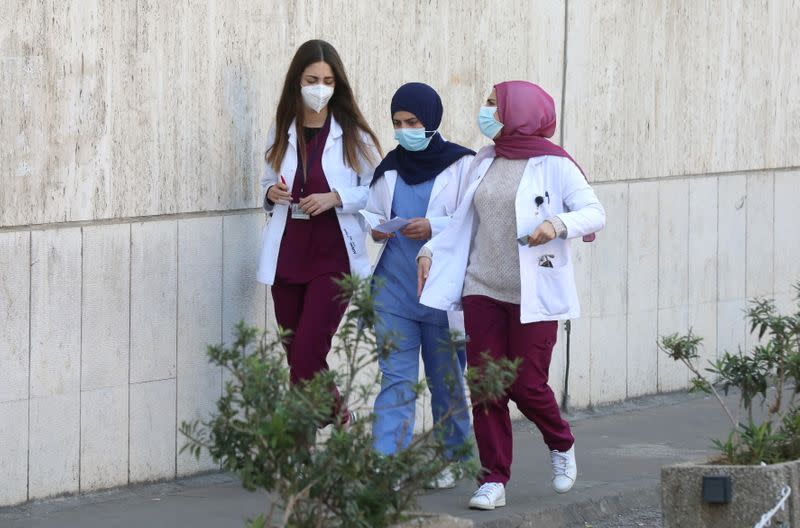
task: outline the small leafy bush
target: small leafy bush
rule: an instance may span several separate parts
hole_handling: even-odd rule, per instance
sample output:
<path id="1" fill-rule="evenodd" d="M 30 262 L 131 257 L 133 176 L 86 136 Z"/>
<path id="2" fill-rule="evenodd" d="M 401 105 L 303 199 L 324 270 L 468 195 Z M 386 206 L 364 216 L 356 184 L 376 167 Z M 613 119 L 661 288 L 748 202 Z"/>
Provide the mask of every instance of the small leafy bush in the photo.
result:
<path id="1" fill-rule="evenodd" d="M 741 350 L 734 354 L 726 352 L 702 372 L 697 365 L 702 338 L 689 333 L 685 335 L 672 334 L 661 338 L 659 347 L 674 360 L 684 363 L 694 375 L 693 388 L 714 395 L 731 421 L 732 429 L 726 440 L 714 440 L 714 445 L 722 453 L 722 462 L 741 464 L 775 463 L 800 459 L 800 409 L 796 397 L 800 390 L 800 282 L 795 286 L 797 311 L 790 315 L 779 315 L 773 300 L 758 298 L 750 301 L 746 314 L 751 334 L 757 334 L 760 341 L 749 354 Z M 746 412 L 746 421 L 739 421 L 727 406 L 718 391 L 718 387 L 727 395 L 731 388 L 739 389 L 740 407 Z M 753 410 L 755 403 L 766 407 L 766 415 L 760 420 L 754 419 Z"/>
<path id="2" fill-rule="evenodd" d="M 208 421 L 183 422 L 181 431 L 188 441 L 183 448 L 199 457 L 206 448 L 225 470 L 237 473 L 246 489 L 269 492 L 267 513 L 247 522 L 248 527 L 347 527 L 380 528 L 404 520 L 416 506 L 415 499 L 426 485 L 448 466 L 457 476 L 476 475 L 477 469 L 469 442 L 454 453 L 455 464 L 446 457 L 439 425 L 414 438 L 410 446 L 393 456 L 383 456 L 373 449 L 371 431 L 374 418 L 369 400 L 379 386 L 378 356 L 392 350 L 391 336 L 379 347 L 372 330 L 377 318 L 369 281 L 348 277 L 339 283 L 350 304 L 334 343 L 332 353 L 341 357 L 345 366 L 341 372 L 327 371 L 302 384 L 290 385 L 282 342 L 291 336 L 281 329 L 272 339 L 260 330 L 238 323 L 235 341 L 229 346 L 209 346 L 210 361 L 228 373 L 222 397 L 217 401 L 216 412 Z M 479 376 L 471 372 L 467 379 L 473 394 L 481 394 L 481 398 L 498 398 L 515 379 L 516 363 L 500 361 Z M 337 385 L 350 410 L 358 413 L 359 419 L 347 424 L 335 422 L 320 433 L 320 429 L 330 422 L 336 402 L 331 388 Z M 442 353 L 454 353 L 464 338 L 452 336 Z M 420 382 L 415 390 L 423 391 L 426 385 Z"/>

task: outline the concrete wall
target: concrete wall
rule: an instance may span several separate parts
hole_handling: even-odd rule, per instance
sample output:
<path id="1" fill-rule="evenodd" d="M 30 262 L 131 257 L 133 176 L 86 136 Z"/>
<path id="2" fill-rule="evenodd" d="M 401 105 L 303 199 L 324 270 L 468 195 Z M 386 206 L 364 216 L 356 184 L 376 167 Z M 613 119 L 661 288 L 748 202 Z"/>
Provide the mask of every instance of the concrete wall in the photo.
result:
<path id="1" fill-rule="evenodd" d="M 441 91 L 446 107 L 443 134 L 476 148 L 483 143 L 475 123 L 476 110 L 493 81 L 517 77 L 537 81 L 554 95 L 563 121 L 556 135 L 587 171 L 608 212 L 608 226 L 593 244 L 573 243 L 584 317 L 572 323 L 569 403 L 579 408 L 688 386 L 688 375 L 656 350 L 657 336 L 691 327 L 706 338 L 706 358 L 750 343 L 741 313 L 748 297 L 773 294 L 782 306 L 790 304 L 791 282 L 800 279 L 800 248 L 794 228 L 800 221 L 796 200 L 800 169 L 800 64 L 790 58 L 799 46 L 800 5 L 788 0 L 732 7 L 725 2 L 607 2 L 585 0 L 517 2 L 502 10 L 492 1 L 193 1 L 187 3 L 106 1 L 30 2 L 10 0 L 0 10 L 0 351 L 0 506 L 47 496 L 178 476 L 215 466 L 180 454 L 179 422 L 207 415 L 221 391 L 222 373 L 205 362 L 205 344 L 224 341 L 239 318 L 261 326 L 274 324 L 270 296 L 253 278 L 264 215 L 257 210 L 263 144 L 286 67 L 297 45 L 314 36 L 330 40 L 341 52 L 362 108 L 387 148 L 392 146 L 387 104 L 395 88 L 404 81 L 425 80 Z M 558 396 L 564 390 L 565 336 L 562 329 L 550 374 Z M 424 400 L 419 404 L 420 425 L 431 421 Z"/>
<path id="2" fill-rule="evenodd" d="M 491 2 L 301 1 L 216 1 L 165 2 L 116 0 L 67 2 L 7 0 L 0 14 L 0 93 L 14 111 L 4 117 L 0 141 L 7 146 L 0 155 L 5 191 L 0 198 L 0 226 L 10 226 L 251 208 L 259 206 L 257 181 L 262 165 L 264 143 L 288 63 L 300 43 L 317 36 L 333 42 L 342 56 L 361 106 L 387 147 L 393 142 L 388 108 L 392 93 L 401 83 L 423 78 L 441 90 L 449 103 L 443 128 L 447 135 L 472 144 L 479 140 L 474 114 L 493 80 L 514 77 L 536 79 L 555 94 L 561 93 L 564 4 L 543 0 L 510 11 L 490 10 Z M 509 32 L 508 38 L 497 39 L 500 32 Z"/>

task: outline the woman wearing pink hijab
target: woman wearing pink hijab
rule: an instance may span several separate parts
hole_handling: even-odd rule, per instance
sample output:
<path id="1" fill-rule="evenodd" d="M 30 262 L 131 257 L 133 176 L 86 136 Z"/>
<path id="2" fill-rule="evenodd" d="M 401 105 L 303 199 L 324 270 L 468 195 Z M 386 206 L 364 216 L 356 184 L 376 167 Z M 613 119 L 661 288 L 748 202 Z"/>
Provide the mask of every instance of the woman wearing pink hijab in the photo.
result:
<path id="1" fill-rule="evenodd" d="M 577 318 L 580 312 L 568 239 L 581 237 L 590 242 L 605 223 L 605 211 L 578 166 L 565 150 L 549 141 L 557 125 L 553 100 L 541 87 L 523 80 L 497 83 L 479 113 L 479 128 L 495 144 L 480 149 L 471 166 L 470 186 L 447 228 L 423 246 L 418 258 L 418 286 L 422 304 L 439 309 L 464 311 L 469 368 L 480 371 L 486 363 L 501 358 L 520 359 L 516 380 L 501 399 L 482 401 L 480 394 L 473 394 L 473 422 L 482 468 L 479 486 L 468 504 L 471 508 L 489 510 L 505 505 L 505 485 L 509 481 L 512 456 L 512 430 L 507 402 L 512 399 L 523 414 L 538 427 L 550 452 L 553 488 L 561 494 L 571 489 L 577 476 L 574 441 L 568 422 L 564 421 L 547 379 L 551 356 L 557 335 L 558 320 Z"/>

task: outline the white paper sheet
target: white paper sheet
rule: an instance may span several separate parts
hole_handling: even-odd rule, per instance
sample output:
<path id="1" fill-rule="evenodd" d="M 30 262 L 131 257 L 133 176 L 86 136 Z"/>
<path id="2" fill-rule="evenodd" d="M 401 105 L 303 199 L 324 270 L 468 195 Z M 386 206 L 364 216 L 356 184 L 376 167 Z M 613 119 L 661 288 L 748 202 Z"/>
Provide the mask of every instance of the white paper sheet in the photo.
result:
<path id="1" fill-rule="evenodd" d="M 400 217 L 395 217 L 390 220 L 373 227 L 373 230 L 389 234 L 402 229 L 410 223 L 410 220 Z"/>
<path id="2" fill-rule="evenodd" d="M 401 217 L 395 217 L 388 221 L 383 217 L 377 214 L 362 209 L 359 212 L 371 229 L 384 233 L 389 234 L 399 230 L 403 228 L 411 222 L 409 220 Z"/>

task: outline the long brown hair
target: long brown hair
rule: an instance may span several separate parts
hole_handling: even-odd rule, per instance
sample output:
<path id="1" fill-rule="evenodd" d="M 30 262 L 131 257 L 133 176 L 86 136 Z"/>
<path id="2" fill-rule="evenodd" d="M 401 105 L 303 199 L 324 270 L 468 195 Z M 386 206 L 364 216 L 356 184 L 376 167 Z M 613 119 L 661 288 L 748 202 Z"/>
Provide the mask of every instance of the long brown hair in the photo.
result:
<path id="1" fill-rule="evenodd" d="M 359 132 L 363 131 L 368 135 L 382 156 L 380 145 L 378 139 L 367 123 L 355 100 L 340 56 L 332 45 L 322 40 L 310 40 L 301 45 L 293 57 L 286 75 L 275 118 L 275 141 L 265 154 L 265 159 L 276 172 L 280 171 L 280 166 L 288 147 L 288 133 L 292 120 L 296 118 L 298 150 L 304 163 L 306 149 L 305 138 L 302 132 L 304 117 L 304 104 L 302 100 L 300 83 L 303 71 L 311 64 L 322 61 L 328 64 L 334 73 L 335 81 L 334 93 L 328 104 L 328 110 L 342 127 L 344 143 L 344 162 L 353 169 L 358 170 L 360 157 L 372 163 L 377 162 L 367 144 L 363 141 Z"/>

